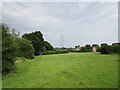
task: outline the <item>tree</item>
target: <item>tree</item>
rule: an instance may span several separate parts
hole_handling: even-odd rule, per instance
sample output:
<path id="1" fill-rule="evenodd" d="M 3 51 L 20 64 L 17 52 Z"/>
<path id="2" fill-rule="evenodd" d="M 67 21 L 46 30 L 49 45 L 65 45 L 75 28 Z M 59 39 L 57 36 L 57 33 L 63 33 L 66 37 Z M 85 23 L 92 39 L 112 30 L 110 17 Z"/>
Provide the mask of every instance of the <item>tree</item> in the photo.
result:
<path id="1" fill-rule="evenodd" d="M 13 27 L 11 31 L 12 35 L 12 36 L 17 37 L 20 35 L 20 32 L 16 32 L 18 31 L 14 28 Z"/>
<path id="2" fill-rule="evenodd" d="M 44 46 L 46 49 L 47 50 L 52 51 L 53 50 L 53 46 L 49 43 L 50 42 L 44 41 Z"/>
<path id="3" fill-rule="evenodd" d="M 120 54 L 120 45 L 112 45 L 112 53 L 116 53 Z"/>
<path id="4" fill-rule="evenodd" d="M 29 40 L 22 38 L 14 38 L 14 42 L 15 42 L 18 49 L 16 52 L 17 52 L 17 56 L 22 57 L 24 57 L 28 59 L 33 59 L 34 57 L 34 53 L 35 51 L 33 46 Z M 20 42 L 17 42 L 18 41 Z"/>
<path id="5" fill-rule="evenodd" d="M 44 42 L 43 36 L 40 31 L 35 31 L 37 32 L 33 32 L 28 34 L 24 34 L 22 37 L 26 39 L 30 40 L 35 50 L 34 56 L 35 55 L 40 55 L 41 52 L 43 52 Z"/>
<path id="6" fill-rule="evenodd" d="M 107 43 L 103 43 L 102 42 L 101 47 L 104 46 L 109 45 Z"/>
<path id="7" fill-rule="evenodd" d="M 92 47 L 99 47 L 99 45 L 97 44 L 92 44 Z"/>
<path id="8" fill-rule="evenodd" d="M 103 45 L 100 49 L 101 54 L 108 54 L 112 53 L 112 47 L 109 45 Z"/>
<path id="9" fill-rule="evenodd" d="M 5 24 L 3 24 L 1 25 L 2 29 L 2 73 L 5 74 L 9 73 L 10 72 L 15 69 L 14 62 L 14 58 L 15 58 L 17 54 L 16 53 L 17 48 L 14 44 L 12 37 L 9 31 L 10 31 L 9 27 Z"/>
<path id="10" fill-rule="evenodd" d="M 80 52 L 89 52 L 89 50 L 85 47 L 81 47 Z"/>
<path id="11" fill-rule="evenodd" d="M 91 47 L 88 43 L 85 47 L 90 48 Z"/>
<path id="12" fill-rule="evenodd" d="M 0 24 L 0 28 L 2 28 L 2 73 L 5 74 L 6 74 L 14 70 L 15 68 L 14 61 L 15 63 L 15 58 L 19 56 L 20 57 L 24 57 L 30 59 L 34 57 L 33 54 L 34 56 L 34 49 L 30 41 L 27 40 L 22 38 L 18 37 L 18 34 L 16 34 L 15 29 L 12 29 L 12 34 L 9 27 L 7 26 L 9 25 L 3 24 L 1 26 Z"/>
<path id="13" fill-rule="evenodd" d="M 88 52 L 91 52 L 92 50 L 91 46 L 88 44 L 85 46 Z"/>

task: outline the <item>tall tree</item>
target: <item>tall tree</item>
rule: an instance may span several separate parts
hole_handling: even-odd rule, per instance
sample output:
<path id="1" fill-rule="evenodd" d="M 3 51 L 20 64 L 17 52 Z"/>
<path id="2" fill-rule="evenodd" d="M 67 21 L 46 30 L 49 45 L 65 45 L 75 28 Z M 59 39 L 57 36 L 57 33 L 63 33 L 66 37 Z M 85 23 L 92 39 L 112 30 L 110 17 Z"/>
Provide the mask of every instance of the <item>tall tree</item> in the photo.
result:
<path id="1" fill-rule="evenodd" d="M 53 46 L 49 43 L 50 42 L 44 41 L 44 48 L 45 46 L 46 50 L 51 50 L 49 51 L 53 50 Z"/>
<path id="2" fill-rule="evenodd" d="M 85 46 L 89 52 L 93 50 L 92 49 L 90 45 L 88 44 Z"/>
<path id="3" fill-rule="evenodd" d="M 22 37 L 27 39 L 30 40 L 35 50 L 35 53 L 33 54 L 38 55 L 40 55 L 41 52 L 43 52 L 44 42 L 43 36 L 40 31 L 35 31 L 37 32 L 33 32 L 28 34 L 24 34 Z"/>
<path id="4" fill-rule="evenodd" d="M 109 45 L 107 43 L 103 43 L 102 42 L 101 47 L 104 46 Z"/>

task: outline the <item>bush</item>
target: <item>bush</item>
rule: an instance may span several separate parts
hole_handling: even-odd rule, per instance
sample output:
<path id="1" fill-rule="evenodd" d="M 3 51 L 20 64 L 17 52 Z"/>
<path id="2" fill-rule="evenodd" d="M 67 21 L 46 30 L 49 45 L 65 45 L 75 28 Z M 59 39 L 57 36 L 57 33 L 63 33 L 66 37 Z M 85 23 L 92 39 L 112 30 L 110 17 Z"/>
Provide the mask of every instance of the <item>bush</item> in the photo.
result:
<path id="1" fill-rule="evenodd" d="M 80 53 L 80 50 L 76 51 L 69 51 L 72 52 L 76 52 Z"/>
<path id="2" fill-rule="evenodd" d="M 17 54 L 16 53 L 17 48 L 14 44 L 14 42 L 10 33 L 9 32 L 9 27 L 7 25 L 3 24 L 2 25 L 2 74 L 6 74 L 12 71 L 13 69 L 14 71 L 14 58 L 15 58 Z"/>
<path id="3" fill-rule="evenodd" d="M 112 53 L 116 53 L 120 54 L 120 45 L 116 45 L 112 46 Z"/>
<path id="4" fill-rule="evenodd" d="M 90 52 L 92 50 L 87 48 L 87 47 L 81 47 L 80 52 Z"/>
<path id="5" fill-rule="evenodd" d="M 33 59 L 34 57 L 34 52 L 35 52 L 34 48 L 31 43 L 31 42 L 23 38 L 15 38 L 15 42 L 17 45 L 18 50 L 17 51 L 17 56 L 22 57 L 24 57 L 28 59 Z M 20 42 L 17 42 L 18 41 Z"/>
<path id="6" fill-rule="evenodd" d="M 6 75 L 8 73 L 14 70 L 15 70 L 15 65 L 10 62 L 9 62 L 5 60 L 3 60 L 2 63 L 2 74 Z"/>
<path id="7" fill-rule="evenodd" d="M 42 55 L 55 54 L 59 54 L 66 53 L 70 53 L 68 51 L 62 50 L 59 50 L 55 51 L 47 51 L 42 53 Z"/>
<path id="8" fill-rule="evenodd" d="M 45 51 L 41 54 L 43 55 L 54 54 L 55 54 L 55 51 Z"/>
<path id="9" fill-rule="evenodd" d="M 97 52 L 100 52 L 100 48 L 102 47 L 97 47 Z"/>
<path id="10" fill-rule="evenodd" d="M 108 54 L 112 53 L 112 47 L 108 45 L 103 45 L 100 49 L 101 54 Z"/>
<path id="11" fill-rule="evenodd" d="M 72 52 L 74 50 L 71 48 L 67 48 L 67 51 Z"/>
<path id="12" fill-rule="evenodd" d="M 59 51 L 55 51 L 55 54 L 67 53 L 69 52 L 65 50 L 57 50 Z"/>
<path id="13" fill-rule="evenodd" d="M 15 34 L 15 31 L 14 34 L 10 33 L 10 29 L 9 28 L 6 24 L 4 24 L 0 25 L 0 26 L 2 29 L 2 74 L 6 74 L 14 70 L 15 68 L 15 63 L 14 65 L 15 59 L 17 56 L 21 57 L 25 57 L 29 59 L 33 58 L 34 53 L 34 49 L 30 41 L 27 40 L 22 38 L 18 38 L 18 34 Z"/>

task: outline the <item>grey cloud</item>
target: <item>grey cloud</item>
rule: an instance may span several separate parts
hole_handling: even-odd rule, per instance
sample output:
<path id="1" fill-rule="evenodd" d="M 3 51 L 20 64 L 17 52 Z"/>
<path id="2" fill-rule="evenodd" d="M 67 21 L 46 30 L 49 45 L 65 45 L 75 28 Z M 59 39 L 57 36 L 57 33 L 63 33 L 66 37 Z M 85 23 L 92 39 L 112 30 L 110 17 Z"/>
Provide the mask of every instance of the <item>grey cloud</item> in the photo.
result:
<path id="1" fill-rule="evenodd" d="M 117 10 L 117 3 L 95 3 L 97 2 L 89 3 L 57 3 L 50 3 L 46 2 L 48 3 L 2 3 L 4 4 L 3 9 L 3 22 L 4 22 L 19 30 L 20 30 L 21 34 L 36 31 L 34 30 L 39 30 L 43 33 L 45 40 L 49 41 L 54 47 L 59 47 L 60 45 L 60 35 L 64 35 L 64 46 L 69 47 L 73 47 L 76 45 L 81 44 L 79 45 L 84 45 L 88 43 L 90 44 L 97 43 L 99 44 L 103 42 L 106 42 L 110 44 L 113 42 L 117 42 L 117 29 L 118 31 L 117 24 L 117 18 L 118 20 L 117 13 L 118 15 L 116 8 Z"/>

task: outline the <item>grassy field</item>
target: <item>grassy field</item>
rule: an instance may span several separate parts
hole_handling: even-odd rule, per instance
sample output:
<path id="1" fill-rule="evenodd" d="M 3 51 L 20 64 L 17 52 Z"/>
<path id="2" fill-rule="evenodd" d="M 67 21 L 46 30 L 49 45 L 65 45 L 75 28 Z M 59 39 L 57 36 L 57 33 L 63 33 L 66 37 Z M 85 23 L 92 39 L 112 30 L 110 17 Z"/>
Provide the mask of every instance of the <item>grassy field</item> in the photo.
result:
<path id="1" fill-rule="evenodd" d="M 56 54 L 52 55 L 36 56 L 35 59 L 27 61 L 20 63 L 17 64 L 17 69 L 16 73 L 12 73 L 8 75 L 3 78 L 3 88 L 117 88 L 118 84 L 118 56 L 116 55 L 102 55 L 98 53 L 70 53 L 66 54 Z"/>

